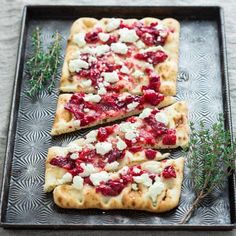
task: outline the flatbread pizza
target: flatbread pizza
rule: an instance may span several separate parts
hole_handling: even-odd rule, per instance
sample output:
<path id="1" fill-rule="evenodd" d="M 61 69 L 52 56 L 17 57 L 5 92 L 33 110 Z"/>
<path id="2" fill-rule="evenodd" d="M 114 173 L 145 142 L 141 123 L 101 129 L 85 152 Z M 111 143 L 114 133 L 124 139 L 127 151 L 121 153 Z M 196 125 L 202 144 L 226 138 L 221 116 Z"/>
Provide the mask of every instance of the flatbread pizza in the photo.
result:
<path id="1" fill-rule="evenodd" d="M 60 88 L 61 92 L 79 92 L 105 94 L 107 92 L 129 92 L 135 94 L 141 94 L 144 89 L 152 89 L 165 95 L 176 95 L 176 82 L 178 67 L 179 34 L 180 28 L 179 22 L 171 18 L 160 20 L 155 18 L 133 19 L 104 18 L 100 20 L 92 18 L 81 18 L 73 23 L 68 41 L 61 79 Z"/>
<path id="2" fill-rule="evenodd" d="M 134 115 L 141 113 L 143 109 L 148 107 L 152 108 L 156 107 L 161 108 L 172 104 L 175 102 L 175 98 L 170 96 L 164 96 L 158 93 L 153 90 L 145 90 L 143 95 L 133 95 L 129 93 L 125 92 L 120 94 L 114 93 L 115 92 L 102 95 L 94 94 L 74 93 L 76 94 L 61 94 L 58 99 L 57 109 L 56 110 L 54 122 L 51 133 L 53 135 L 58 135 L 102 124 L 109 122 L 118 120 Z"/>

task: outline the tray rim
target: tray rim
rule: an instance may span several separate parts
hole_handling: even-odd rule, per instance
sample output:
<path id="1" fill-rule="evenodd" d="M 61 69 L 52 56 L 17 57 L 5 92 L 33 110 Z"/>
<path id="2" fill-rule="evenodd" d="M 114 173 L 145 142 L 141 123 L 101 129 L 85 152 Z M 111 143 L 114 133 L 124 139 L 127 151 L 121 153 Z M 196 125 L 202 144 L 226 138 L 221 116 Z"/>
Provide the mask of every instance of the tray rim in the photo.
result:
<path id="1" fill-rule="evenodd" d="M 141 229 L 145 229 L 180 230 L 180 229 L 187 230 L 191 229 L 198 230 L 231 230 L 236 228 L 235 210 L 236 206 L 234 205 L 230 212 L 231 223 L 227 224 L 216 224 L 212 225 L 196 224 L 163 224 L 159 225 L 147 224 L 109 224 L 97 225 L 75 224 L 36 224 L 14 223 L 7 223 L 4 219 L 3 213 L 7 210 L 4 205 L 4 199 L 8 200 L 8 183 L 10 179 L 11 163 L 12 159 L 11 150 L 14 146 L 15 135 L 14 128 L 16 124 L 18 112 L 19 102 L 19 87 L 22 81 L 20 77 L 23 63 L 24 63 L 23 57 L 26 45 L 24 41 L 27 30 L 27 19 L 29 16 L 29 11 L 32 9 L 45 8 L 55 8 L 59 9 L 64 7 L 71 8 L 75 7 L 78 8 L 100 8 L 105 6 L 110 8 L 114 8 L 118 7 L 129 8 L 133 7 L 138 8 L 151 8 L 156 7 L 165 9 L 172 8 L 179 9 L 184 8 L 191 9 L 195 9 L 199 8 L 216 10 L 220 21 L 218 32 L 218 37 L 221 45 L 220 50 L 221 55 L 220 60 L 222 75 L 221 73 L 222 81 L 222 91 L 223 95 L 222 99 L 224 107 L 224 116 L 227 123 L 226 127 L 230 132 L 232 141 L 233 140 L 232 117 L 230 101 L 229 79 L 228 75 L 226 39 L 224 17 L 224 11 L 222 7 L 216 5 L 198 6 L 200 5 L 190 6 L 169 6 L 147 5 L 149 6 L 141 5 L 137 6 L 133 5 L 122 6 L 118 5 L 98 5 L 100 6 L 91 5 L 33 5 L 29 4 L 24 6 L 22 14 L 20 33 L 18 44 L 17 58 L 16 62 L 11 104 L 9 119 L 5 156 L 3 163 L 2 180 L 0 200 L 0 227 L 8 228 L 47 229 L 49 228 L 60 229 L 124 229 L 135 230 L 136 228 Z M 229 186 L 234 194 L 229 194 L 229 198 L 235 202 L 235 173 L 229 177 Z M 135 226 L 135 229 L 130 227 Z"/>

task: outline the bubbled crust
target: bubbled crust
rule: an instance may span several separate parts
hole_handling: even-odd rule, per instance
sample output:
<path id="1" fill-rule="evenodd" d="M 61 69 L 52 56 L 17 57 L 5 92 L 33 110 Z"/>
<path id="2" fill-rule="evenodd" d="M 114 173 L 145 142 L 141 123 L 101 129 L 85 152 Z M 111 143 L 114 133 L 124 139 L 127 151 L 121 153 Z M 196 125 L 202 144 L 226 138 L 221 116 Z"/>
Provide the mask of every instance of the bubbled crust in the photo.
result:
<path id="1" fill-rule="evenodd" d="M 106 210 L 115 209 L 122 209 L 143 210 L 153 212 L 165 212 L 170 210 L 178 206 L 181 190 L 181 186 L 183 178 L 184 159 L 182 157 L 172 161 L 172 163 L 176 171 L 176 178 L 167 179 L 163 180 L 165 188 L 159 196 L 157 196 L 156 203 L 153 203 L 151 199 L 147 194 L 147 188 L 140 184 L 139 185 L 140 188 L 139 191 L 133 191 L 130 184 L 126 187 L 123 190 L 118 196 L 112 197 L 107 197 L 101 194 L 96 192 L 95 188 L 85 184 L 82 190 L 78 190 L 70 185 L 64 185 L 58 186 L 54 189 L 53 194 L 54 201 L 56 205 L 62 208 L 74 209 L 78 209 L 97 208 Z"/>
<path id="2" fill-rule="evenodd" d="M 135 110 L 128 112 L 128 111 L 124 114 L 120 114 L 119 116 L 111 117 L 104 118 L 90 124 L 82 127 L 77 124 L 76 123 L 74 117 L 73 119 L 73 114 L 72 114 L 64 108 L 65 104 L 68 103 L 72 95 L 73 94 L 63 94 L 59 96 L 56 110 L 55 117 L 51 132 L 51 135 L 58 135 L 71 132 L 78 130 L 83 129 L 101 124 L 102 124 L 125 118 L 134 115 L 136 115 L 142 112 L 142 110 L 135 109 Z M 170 96 L 166 96 L 162 102 L 158 104 L 157 108 L 160 108 L 168 106 L 174 103 L 175 102 L 175 98 Z M 153 107 L 151 106 L 145 106 L 148 107 Z"/>
<path id="3" fill-rule="evenodd" d="M 156 21 L 160 22 L 165 26 L 171 29 L 173 31 L 168 36 L 164 48 L 169 57 L 163 62 L 155 66 L 155 71 L 161 76 L 161 81 L 160 92 L 166 95 L 176 95 L 176 84 L 178 68 L 179 41 L 180 25 L 178 21 L 172 18 L 168 18 L 161 20 L 154 18 L 144 18 L 139 21 L 143 21 L 146 25 Z M 109 22 L 109 18 L 104 18 L 100 20 L 93 18 L 80 18 L 74 22 L 71 28 L 70 36 L 68 40 L 65 58 L 63 66 L 60 87 L 61 92 L 82 92 L 91 93 L 95 92 L 94 87 L 90 86 L 91 87 L 84 88 L 76 77 L 71 75 L 68 68 L 68 63 L 71 58 L 72 60 L 72 54 L 79 48 L 72 40 L 73 35 L 77 33 L 84 32 L 90 32 L 93 28 L 98 27 L 105 29 L 106 24 Z M 129 91 L 135 94 L 141 94 L 141 85 L 148 85 L 148 80 L 147 76 L 143 76 L 145 77 L 139 79 L 138 85 L 131 85 L 127 82 L 124 91 Z M 131 24 L 138 19 L 122 19 L 125 24 Z M 137 61 L 135 58 L 131 60 Z"/>

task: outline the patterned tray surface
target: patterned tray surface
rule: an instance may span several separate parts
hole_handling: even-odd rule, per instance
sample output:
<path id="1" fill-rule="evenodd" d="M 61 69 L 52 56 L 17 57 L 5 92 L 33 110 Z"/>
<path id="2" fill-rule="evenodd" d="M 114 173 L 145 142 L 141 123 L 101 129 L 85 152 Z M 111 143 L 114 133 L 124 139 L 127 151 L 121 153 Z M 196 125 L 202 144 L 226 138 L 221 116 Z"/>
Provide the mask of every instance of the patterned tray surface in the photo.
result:
<path id="1" fill-rule="evenodd" d="M 70 224 L 95 225 L 118 224 L 124 225 L 131 224 L 149 224 L 153 225 L 166 224 L 177 224 L 189 207 L 194 197 L 187 167 L 185 167 L 185 175 L 183 183 L 180 204 L 178 208 L 164 214 L 154 214 L 141 211 L 121 210 L 106 211 L 94 210 L 62 210 L 55 206 L 52 200 L 52 194 L 43 194 L 42 187 L 44 180 L 44 164 L 48 148 L 53 145 L 64 145 L 77 138 L 86 134 L 89 130 L 77 132 L 52 139 L 49 133 L 52 125 L 58 94 L 57 89 L 50 95 L 45 92 L 30 99 L 25 93 L 27 86 L 26 82 L 28 78 L 24 70 L 20 99 L 20 103 L 15 141 L 14 154 L 12 164 L 12 173 L 10 182 L 9 195 L 6 217 L 6 223 L 37 224 L 57 224 L 66 225 Z M 180 60 L 179 66 L 180 70 L 178 78 L 178 100 L 187 100 L 190 111 L 190 120 L 197 123 L 202 119 L 208 127 L 217 120 L 218 114 L 223 111 L 222 99 L 221 76 L 219 56 L 219 47 L 218 34 L 216 22 L 210 21 L 181 21 Z M 188 224 L 225 224 L 230 223 L 228 192 L 227 181 L 204 201 Z M 72 22 L 68 21 L 44 20 L 46 21 L 30 21 L 27 38 L 25 58 L 30 54 L 30 35 L 37 25 L 42 29 L 43 42 L 50 43 L 52 31 L 59 30 L 64 37 L 63 48 L 65 48 L 70 26 Z M 171 157 L 176 158 L 182 155 L 181 150 L 174 150 Z"/>

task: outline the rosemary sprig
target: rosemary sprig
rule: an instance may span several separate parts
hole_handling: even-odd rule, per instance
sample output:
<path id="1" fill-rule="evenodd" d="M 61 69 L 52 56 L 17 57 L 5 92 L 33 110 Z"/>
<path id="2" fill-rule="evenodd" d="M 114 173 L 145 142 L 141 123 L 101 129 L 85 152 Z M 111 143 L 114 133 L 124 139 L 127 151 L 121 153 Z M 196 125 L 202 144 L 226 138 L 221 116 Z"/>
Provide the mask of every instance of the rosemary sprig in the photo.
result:
<path id="1" fill-rule="evenodd" d="M 32 96 L 46 88 L 50 93 L 55 85 L 55 79 L 59 65 L 60 65 L 61 59 L 60 55 L 61 51 L 61 35 L 56 31 L 52 36 L 53 42 L 49 46 L 46 52 L 44 52 L 42 42 L 40 29 L 37 27 L 32 35 L 32 45 L 33 51 L 32 55 L 28 60 L 26 64 L 28 72 L 30 76 L 29 84 L 31 88 L 27 92 L 28 96 Z"/>
<path id="2" fill-rule="evenodd" d="M 181 222 L 182 224 L 187 222 L 190 218 L 194 211 L 199 205 L 199 203 L 217 187 L 219 187 L 225 180 L 235 169 L 236 141 L 231 142 L 231 137 L 229 131 L 224 130 L 224 123 L 223 116 L 220 114 L 219 121 L 212 126 L 211 129 L 206 129 L 202 121 L 200 124 L 200 128 L 197 132 L 192 123 L 190 124 L 192 132 L 190 142 L 189 149 L 187 153 L 188 159 L 188 166 L 191 174 L 191 178 L 193 182 L 195 193 L 195 199 L 190 208 L 186 213 L 184 217 Z"/>

